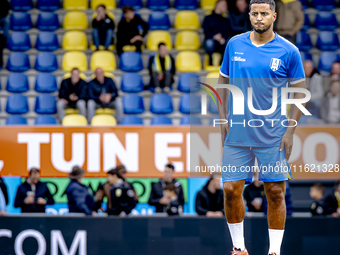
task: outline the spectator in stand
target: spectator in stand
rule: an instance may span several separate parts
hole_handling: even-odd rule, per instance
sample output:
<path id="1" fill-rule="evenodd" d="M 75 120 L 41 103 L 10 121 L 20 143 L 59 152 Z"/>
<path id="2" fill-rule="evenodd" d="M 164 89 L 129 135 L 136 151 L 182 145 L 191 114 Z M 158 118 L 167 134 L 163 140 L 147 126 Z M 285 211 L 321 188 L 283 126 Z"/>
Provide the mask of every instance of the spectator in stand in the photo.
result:
<path id="1" fill-rule="evenodd" d="M 212 57 L 214 52 L 218 52 L 222 55 L 221 62 L 222 63 L 223 54 L 226 46 L 231 34 L 230 23 L 229 19 L 225 17 L 227 10 L 227 2 L 224 0 L 218 0 L 215 7 L 214 11 L 209 15 L 204 18 L 203 25 L 204 32 L 205 38 L 205 49 L 209 57 L 209 65 L 213 65 L 213 61 Z"/>
<path id="2" fill-rule="evenodd" d="M 112 186 L 114 181 L 113 182 L 114 176 L 113 178 L 114 172 L 114 170 L 111 170 L 107 172 L 107 180 L 104 184 L 100 184 L 95 194 L 96 200 L 96 208 L 101 210 L 104 211 L 103 207 L 102 209 L 102 204 L 105 197 L 107 198 L 107 211 L 111 209 L 111 197 L 110 190 Z"/>
<path id="3" fill-rule="evenodd" d="M 96 46 L 96 50 L 99 50 L 99 46 L 102 45 L 105 47 L 105 50 L 108 50 L 109 46 L 114 43 L 113 42 L 113 38 L 115 26 L 114 22 L 107 14 L 105 5 L 100 4 L 102 5 L 98 5 L 97 9 L 97 14 L 95 18 L 92 22 L 92 26 L 93 28 L 92 33 L 94 45 Z"/>
<path id="4" fill-rule="evenodd" d="M 10 4 L 8 0 L 0 0 L 0 7 L 1 5 L 0 14 L 0 26 L 2 27 L 3 33 L 3 35 L 6 42 L 7 40 L 8 34 L 10 27 L 10 22 L 9 11 L 11 8 Z"/>
<path id="5" fill-rule="evenodd" d="M 16 208 L 20 207 L 22 213 L 44 213 L 46 204 L 50 205 L 54 204 L 54 200 L 46 184 L 40 181 L 40 173 L 39 169 L 35 168 L 31 168 L 29 172 L 29 176 L 24 183 L 23 183 L 18 187 L 14 205 Z"/>
<path id="6" fill-rule="evenodd" d="M 80 73 L 79 69 L 75 68 L 71 70 L 71 77 L 63 80 L 60 87 L 59 92 L 59 99 L 57 103 L 57 109 L 58 117 L 61 122 L 65 115 L 65 108 L 77 108 L 80 114 L 84 116 L 86 115 L 86 104 L 85 100 L 87 99 L 88 95 L 87 90 L 88 90 L 86 82 L 79 77 Z"/>
<path id="7" fill-rule="evenodd" d="M 306 79 L 306 85 L 307 89 L 311 92 L 311 98 L 310 102 L 316 103 L 315 104 L 319 107 L 321 106 L 321 102 L 324 97 L 325 92 L 324 91 L 323 83 L 323 79 L 321 75 L 319 73 L 314 67 L 313 62 L 310 60 L 305 60 L 303 63 Z"/>
<path id="8" fill-rule="evenodd" d="M 222 217 L 224 213 L 224 207 L 223 192 L 221 189 L 221 176 L 216 173 L 211 175 L 211 177 L 204 187 L 198 192 L 196 196 L 195 209 L 198 215 L 205 215 L 208 217 Z"/>
<path id="9" fill-rule="evenodd" d="M 120 55 L 123 51 L 123 47 L 127 45 L 132 45 L 136 47 L 136 52 L 141 52 L 141 48 L 143 43 L 143 39 L 148 32 L 149 26 L 142 18 L 134 13 L 134 9 L 130 6 L 126 6 L 122 8 L 124 16 L 121 20 L 118 25 L 117 38 L 117 54 Z"/>
<path id="10" fill-rule="evenodd" d="M 2 191 L 2 189 L 0 189 L 0 216 L 6 216 L 7 212 L 6 211 L 6 200 L 4 195 Z"/>
<path id="11" fill-rule="evenodd" d="M 164 189 L 167 184 L 174 184 L 178 198 L 179 203 L 183 208 L 184 204 L 184 196 L 182 186 L 180 182 L 173 178 L 173 175 L 175 171 L 174 166 L 171 164 L 167 164 L 165 167 L 163 180 L 162 178 L 156 183 L 152 183 L 150 196 L 148 201 L 149 205 L 157 207 L 156 208 L 156 213 L 160 213 L 165 212 L 167 207 L 170 203 L 171 202 L 169 198 L 165 195 Z"/>
<path id="12" fill-rule="evenodd" d="M 231 30 L 230 29 L 231 36 L 234 36 L 251 30 L 251 25 L 249 17 L 249 6 L 246 0 L 237 0 L 236 3 L 236 7 L 234 11 L 230 10 L 229 15 L 230 24 Z"/>
<path id="13" fill-rule="evenodd" d="M 340 80 L 333 80 L 330 86 L 329 92 L 323 100 L 321 106 L 321 117 L 326 123 L 335 124 L 339 124 L 340 122 Z"/>
<path id="14" fill-rule="evenodd" d="M 183 209 L 178 199 L 177 193 L 176 192 L 176 188 L 174 184 L 172 182 L 171 184 L 167 184 L 164 188 L 165 196 L 170 202 L 166 207 L 166 211 L 169 216 L 178 215 L 180 215 L 183 211 Z"/>
<path id="15" fill-rule="evenodd" d="M 259 174 L 258 172 L 254 172 L 254 179 L 252 183 L 245 187 L 243 195 L 247 205 L 249 213 L 250 212 L 263 212 L 263 207 L 265 198 L 265 194 L 263 181 L 261 181 L 257 178 L 259 178 Z"/>
<path id="16" fill-rule="evenodd" d="M 1 190 L 5 200 L 6 205 L 7 205 L 9 201 L 7 187 L 2 177 L 0 175 L 0 190 Z"/>
<path id="17" fill-rule="evenodd" d="M 324 87 L 324 91 L 328 91 L 330 87 L 330 84 L 335 80 L 339 80 L 340 78 L 340 62 L 334 62 L 332 65 L 330 74 L 329 76 L 325 78 Z"/>
<path id="18" fill-rule="evenodd" d="M 312 215 L 316 216 L 325 214 L 324 213 L 324 208 L 323 210 L 324 202 L 323 204 L 324 189 L 323 185 L 319 183 L 315 183 L 310 189 L 310 197 L 314 200 L 312 204 L 311 205 L 311 211 Z"/>
<path id="19" fill-rule="evenodd" d="M 335 187 L 332 193 L 325 197 L 324 204 L 324 214 L 326 215 L 330 215 L 333 217 L 340 217 L 340 181 L 338 181 L 335 183 Z"/>
<path id="20" fill-rule="evenodd" d="M 300 31 L 304 24 L 304 14 L 301 2 L 297 0 L 282 0 L 280 1 L 276 1 L 277 18 L 276 23 L 276 29 L 277 33 L 285 38 L 289 41 L 294 44 L 296 43 L 296 34 Z"/>
<path id="21" fill-rule="evenodd" d="M 132 183 L 127 182 L 126 177 L 127 179 L 127 171 L 124 165 L 120 165 L 116 167 L 117 173 L 118 171 L 118 175 L 122 180 L 123 178 L 123 181 L 130 185 L 130 186 L 134 193 L 134 197 L 137 203 L 138 203 L 139 197 L 136 192 L 132 184 Z"/>
<path id="22" fill-rule="evenodd" d="M 149 73 L 151 78 L 150 85 L 151 87 L 155 87 L 155 93 L 159 93 L 163 90 L 166 94 L 170 92 L 170 88 L 174 81 L 174 76 L 176 71 L 175 67 L 175 63 L 173 57 L 167 52 L 167 46 L 163 43 L 158 44 L 158 53 L 150 58 L 148 66 L 149 68 Z"/>
<path id="23" fill-rule="evenodd" d="M 69 213 L 84 213 L 87 215 L 91 215 L 93 216 L 97 214 L 95 210 L 96 210 L 96 205 L 93 196 L 89 192 L 88 187 L 82 184 L 82 179 L 86 171 L 77 166 L 74 166 L 72 170 L 68 177 L 70 178 L 70 182 L 67 187 L 65 192 L 67 196 L 68 201 Z"/>

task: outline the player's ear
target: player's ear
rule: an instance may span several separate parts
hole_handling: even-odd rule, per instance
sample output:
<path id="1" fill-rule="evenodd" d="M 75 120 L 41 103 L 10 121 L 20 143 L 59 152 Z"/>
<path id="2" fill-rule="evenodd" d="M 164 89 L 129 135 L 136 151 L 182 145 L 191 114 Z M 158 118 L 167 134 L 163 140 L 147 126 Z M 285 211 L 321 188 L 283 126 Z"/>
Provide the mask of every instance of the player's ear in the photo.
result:
<path id="1" fill-rule="evenodd" d="M 274 23 L 276 21 L 277 17 L 277 13 L 275 11 L 273 15 Z"/>

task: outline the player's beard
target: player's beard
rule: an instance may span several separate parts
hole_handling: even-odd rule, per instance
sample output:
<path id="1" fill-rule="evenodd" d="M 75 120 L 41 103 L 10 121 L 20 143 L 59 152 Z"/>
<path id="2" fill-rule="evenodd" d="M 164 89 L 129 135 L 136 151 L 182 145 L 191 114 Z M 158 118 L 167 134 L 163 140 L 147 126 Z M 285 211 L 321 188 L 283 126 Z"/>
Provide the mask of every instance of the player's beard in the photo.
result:
<path id="1" fill-rule="evenodd" d="M 254 31 L 260 34 L 262 34 L 269 30 L 271 28 L 272 24 L 267 27 L 261 29 L 257 29 L 253 26 Z"/>

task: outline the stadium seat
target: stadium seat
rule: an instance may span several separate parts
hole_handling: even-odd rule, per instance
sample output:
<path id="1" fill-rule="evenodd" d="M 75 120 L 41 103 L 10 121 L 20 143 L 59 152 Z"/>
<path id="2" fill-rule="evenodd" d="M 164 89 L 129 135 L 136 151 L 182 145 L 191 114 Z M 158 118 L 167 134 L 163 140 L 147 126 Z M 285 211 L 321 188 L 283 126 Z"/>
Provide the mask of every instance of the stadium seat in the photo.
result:
<path id="1" fill-rule="evenodd" d="M 143 80 L 141 75 L 137 73 L 125 73 L 121 78 L 121 84 L 120 89 L 124 92 L 131 93 L 135 93 L 142 92 L 144 89 L 144 85 Z"/>
<path id="2" fill-rule="evenodd" d="M 200 28 L 200 24 L 198 14 L 194 11 L 180 11 L 176 14 L 174 27 L 178 30 L 196 30 Z"/>
<path id="3" fill-rule="evenodd" d="M 199 75 L 198 75 L 194 73 L 184 73 L 179 76 L 178 87 L 177 89 L 181 92 L 188 93 L 193 92 L 197 92 L 199 89 L 197 85 L 196 87 L 196 83 L 199 82 Z"/>
<path id="4" fill-rule="evenodd" d="M 67 10 L 68 11 L 84 11 L 88 9 L 88 1 L 86 0 L 64 0 L 63 3 L 63 9 Z"/>
<path id="5" fill-rule="evenodd" d="M 12 115 L 14 116 L 9 116 L 6 120 L 6 125 L 27 125 L 27 119 L 25 117 L 18 115 Z"/>
<path id="6" fill-rule="evenodd" d="M 315 18 L 314 23 L 316 28 L 322 31 L 326 30 L 328 31 L 332 31 L 338 28 L 339 27 L 337 19 L 335 14 L 331 12 L 322 11 L 324 12 L 318 12 Z"/>
<path id="7" fill-rule="evenodd" d="M 60 7 L 60 0 L 37 0 L 37 8 L 42 11 L 48 11 L 52 12 L 58 10 Z"/>
<path id="8" fill-rule="evenodd" d="M 300 55 L 303 63 L 305 60 L 309 60 L 313 61 L 312 54 L 311 54 L 307 52 L 300 51 Z"/>
<path id="9" fill-rule="evenodd" d="M 47 125 L 45 126 L 52 125 L 57 125 L 57 119 L 55 117 L 51 116 L 50 116 L 40 115 L 42 116 L 38 116 L 35 120 L 35 123 L 33 124 L 38 125 Z"/>
<path id="10" fill-rule="evenodd" d="M 34 87 L 35 91 L 42 93 L 50 93 L 54 92 L 58 90 L 57 84 L 56 77 L 54 74 L 48 73 L 41 73 L 36 76 L 35 85 Z"/>
<path id="11" fill-rule="evenodd" d="M 30 64 L 28 55 L 24 53 L 18 52 L 14 52 L 9 54 L 7 63 L 6 68 L 8 70 L 14 72 L 22 72 L 26 71 L 30 69 Z"/>
<path id="12" fill-rule="evenodd" d="M 44 72 L 52 72 L 57 70 L 58 68 L 58 64 L 56 56 L 54 53 L 46 52 L 40 52 L 42 53 L 38 53 L 36 59 L 34 67 L 37 71 Z"/>
<path id="13" fill-rule="evenodd" d="M 77 68 L 82 72 L 87 71 L 87 60 L 86 56 L 83 52 L 71 51 L 70 52 L 66 52 L 63 57 L 62 64 L 62 69 L 66 72 L 70 72 L 73 68 Z"/>
<path id="14" fill-rule="evenodd" d="M 175 48 L 180 51 L 187 50 L 191 50 L 195 51 L 199 49 L 200 47 L 200 42 L 198 33 L 194 31 L 181 31 L 177 33 L 175 41 Z"/>
<path id="15" fill-rule="evenodd" d="M 123 52 L 120 57 L 119 66 L 119 67 L 122 71 L 129 72 L 137 72 L 142 70 L 143 69 L 143 65 L 141 53 L 137 52 Z"/>
<path id="16" fill-rule="evenodd" d="M 210 11 L 214 10 L 217 0 L 201 0 L 201 8 L 206 11 Z"/>
<path id="17" fill-rule="evenodd" d="M 209 96 L 208 107 L 208 111 L 213 114 L 217 114 L 219 113 L 218 111 L 218 107 L 215 103 L 213 99 L 210 97 Z M 213 95 L 213 96 L 215 100 L 217 104 L 218 102 L 218 100 L 215 95 Z"/>
<path id="18" fill-rule="evenodd" d="M 92 118 L 91 123 L 92 126 L 116 126 L 117 124 L 115 117 L 114 117 L 110 115 L 104 114 L 99 114 L 101 115 L 96 115 Z"/>
<path id="19" fill-rule="evenodd" d="M 164 11 L 170 8 L 170 1 L 168 0 L 147 0 L 147 8 L 153 11 Z"/>
<path id="20" fill-rule="evenodd" d="M 201 61 L 200 56 L 197 52 L 189 51 L 182 51 L 177 54 L 177 55 L 175 63 L 176 63 L 176 69 L 180 72 L 197 72 L 201 71 L 202 67 L 201 66 Z"/>
<path id="21" fill-rule="evenodd" d="M 173 105 L 171 96 L 167 94 L 163 93 L 161 94 L 155 94 L 151 97 L 150 102 L 150 111 L 155 114 L 168 114 L 173 112 Z"/>
<path id="22" fill-rule="evenodd" d="M 32 28 L 32 22 L 30 14 L 25 12 L 13 12 L 10 17 L 10 26 L 11 30 L 18 31 L 24 31 L 28 30 Z"/>
<path id="23" fill-rule="evenodd" d="M 127 117 L 123 117 L 121 121 L 121 125 L 143 125 L 143 119 L 137 116 L 125 116 Z"/>
<path id="24" fill-rule="evenodd" d="M 65 14 L 63 28 L 66 30 L 80 30 L 80 31 L 84 30 L 88 28 L 87 17 L 85 13 L 78 11 L 70 11 Z"/>
<path id="25" fill-rule="evenodd" d="M 197 0 L 175 0 L 174 3 L 174 8 L 180 10 L 196 10 L 197 8 L 197 4 L 198 6 Z"/>
<path id="26" fill-rule="evenodd" d="M 335 51 L 340 48 L 340 45 L 338 36 L 336 33 L 328 31 L 323 31 L 318 34 L 318 36 L 316 44 L 317 48 L 323 51 Z"/>
<path id="27" fill-rule="evenodd" d="M 211 117 L 209 121 L 209 125 L 210 125 L 214 126 L 214 120 L 216 119 L 220 119 L 219 115 L 215 115 Z M 218 126 L 221 124 L 216 123 L 215 125 Z"/>
<path id="28" fill-rule="evenodd" d="M 310 18 L 309 20 L 309 16 L 306 12 L 304 15 L 304 27 L 303 25 L 302 30 L 305 30 L 310 29 L 311 25 Z"/>
<path id="29" fill-rule="evenodd" d="M 143 97 L 137 94 L 127 94 L 122 98 L 124 113 L 127 114 L 139 114 L 143 113 L 145 109 L 144 106 Z"/>
<path id="30" fill-rule="evenodd" d="M 48 94 L 41 94 L 36 97 L 35 107 L 34 109 L 36 113 L 41 114 L 55 114 L 56 112 L 56 98 L 54 95 Z"/>
<path id="31" fill-rule="evenodd" d="M 156 116 L 152 118 L 151 117 L 150 124 L 151 125 L 172 125 L 172 119 L 166 116 L 158 115 L 160 116 Z"/>
<path id="32" fill-rule="evenodd" d="M 116 68 L 116 64 L 115 57 L 113 53 L 108 51 L 97 51 L 93 53 L 91 57 L 90 67 L 93 72 L 94 70 L 95 72 L 96 68 L 100 67 L 102 68 L 104 72 L 111 72 L 115 70 Z"/>
<path id="33" fill-rule="evenodd" d="M 9 50 L 14 51 L 27 51 L 27 50 L 31 49 L 31 44 L 30 40 L 29 35 L 24 32 L 13 32 L 13 33 L 9 35 L 7 42 L 7 46 Z"/>
<path id="34" fill-rule="evenodd" d="M 205 78 L 205 83 L 210 86 L 215 87 L 215 86 L 218 82 L 219 75 L 220 75 L 219 71 L 220 70 L 208 73 L 206 77 Z"/>
<path id="35" fill-rule="evenodd" d="M 169 51 L 170 50 L 172 49 L 171 36 L 169 32 L 167 31 L 151 31 L 150 33 L 149 31 L 147 42 L 147 48 L 151 51 L 156 51 L 158 50 L 158 46 L 161 42 L 165 43 Z"/>
<path id="36" fill-rule="evenodd" d="M 184 114 L 196 114 L 201 113 L 201 101 L 200 96 L 193 94 L 185 94 L 180 97 L 179 107 L 179 111 Z"/>
<path id="37" fill-rule="evenodd" d="M 57 35 L 52 32 L 42 32 L 38 34 L 35 46 L 36 49 L 40 51 L 53 51 L 58 49 L 59 47 L 59 45 Z"/>
<path id="38" fill-rule="evenodd" d="M 33 7 L 33 1 L 31 0 L 10 0 L 10 4 L 12 8 L 13 11 L 27 11 L 32 9 Z"/>
<path id="39" fill-rule="evenodd" d="M 204 70 L 208 72 L 219 72 L 220 68 L 221 57 L 222 57 L 220 53 L 216 52 L 212 54 L 213 62 L 212 60 L 213 64 L 214 65 L 210 65 L 209 62 L 209 58 L 208 54 L 205 54 L 204 59 Z"/>
<path id="40" fill-rule="evenodd" d="M 84 32 L 80 31 L 69 31 L 65 33 L 63 38 L 62 47 L 65 51 L 82 51 L 87 49 L 88 47 L 88 45 L 86 35 Z"/>
<path id="41" fill-rule="evenodd" d="M 12 114 L 26 114 L 29 110 L 27 97 L 21 94 L 12 94 L 7 97 L 6 110 L 7 113 Z"/>
<path id="42" fill-rule="evenodd" d="M 180 125 L 202 125 L 202 122 L 200 118 L 196 116 L 187 115 L 183 117 L 180 120 Z"/>
<path id="43" fill-rule="evenodd" d="M 71 115 L 67 115 L 63 118 L 62 123 L 63 126 L 69 126 L 67 127 L 74 126 L 72 127 L 81 126 L 87 126 L 87 120 L 84 116 L 76 114 L 69 114 Z"/>
<path id="44" fill-rule="evenodd" d="M 332 64 L 335 62 L 340 62 L 340 55 L 335 52 L 322 52 L 319 57 L 318 69 L 322 71 L 330 72 L 331 70 Z"/>
<path id="45" fill-rule="evenodd" d="M 96 10 L 97 6 L 102 4 L 105 5 L 107 10 L 110 11 L 115 9 L 116 7 L 116 1 L 114 0 L 92 0 L 91 3 L 91 9 Z"/>
<path id="46" fill-rule="evenodd" d="M 50 12 L 41 12 L 43 13 L 39 13 L 36 24 L 36 28 L 42 31 L 53 31 L 58 29 L 60 25 L 59 22 L 58 16 L 56 13 Z"/>
<path id="47" fill-rule="evenodd" d="M 143 8 L 143 4 L 142 0 L 120 0 L 120 8 L 123 8 L 125 6 L 131 6 L 134 10 L 138 10 L 142 8 Z"/>
<path id="48" fill-rule="evenodd" d="M 304 31 L 300 31 L 297 33 L 296 40 L 296 45 L 299 49 L 300 50 L 304 51 L 308 51 L 313 48 L 313 46 L 311 40 L 310 35 Z"/>
<path id="49" fill-rule="evenodd" d="M 170 19 L 168 14 L 161 11 L 155 11 L 150 14 L 148 19 L 149 29 L 152 30 L 169 30 L 171 27 Z"/>
<path id="50" fill-rule="evenodd" d="M 306 9 L 309 7 L 309 0 L 300 0 L 301 3 L 303 8 Z"/>
<path id="51" fill-rule="evenodd" d="M 321 10 L 330 11 L 334 9 L 336 5 L 336 1 L 334 0 L 313 0 L 313 4 L 314 8 L 315 8 L 319 10 Z"/>
<path id="52" fill-rule="evenodd" d="M 6 90 L 9 92 L 14 93 L 21 93 L 26 92 L 29 90 L 29 86 L 28 79 L 26 75 L 22 73 L 12 73 L 8 75 L 6 86 Z"/>

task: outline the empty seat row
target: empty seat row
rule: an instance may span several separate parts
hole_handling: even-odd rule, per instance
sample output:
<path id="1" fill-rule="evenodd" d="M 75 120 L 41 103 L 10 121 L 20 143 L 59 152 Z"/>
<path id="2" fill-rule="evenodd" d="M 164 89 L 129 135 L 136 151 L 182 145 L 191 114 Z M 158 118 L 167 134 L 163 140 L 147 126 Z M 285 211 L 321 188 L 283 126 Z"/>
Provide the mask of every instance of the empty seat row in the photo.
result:
<path id="1" fill-rule="evenodd" d="M 7 97 L 6 110 L 7 113 L 12 114 L 25 114 L 29 112 L 29 109 L 28 100 L 26 96 L 21 94 L 12 94 Z M 50 94 L 41 94 L 36 97 L 34 111 L 39 114 L 55 114 L 56 112 L 56 97 Z"/>
<path id="2" fill-rule="evenodd" d="M 336 6 L 336 0 L 312 0 L 311 2 L 308 0 L 300 0 L 300 1 L 302 4 L 303 8 L 307 9 L 305 8 L 311 7 L 315 8 L 319 10 L 326 10 L 330 11 L 334 9 Z"/>
<path id="3" fill-rule="evenodd" d="M 42 115 L 35 118 L 34 124 L 37 125 L 55 125 L 57 124 L 57 120 L 55 117 L 46 115 Z M 6 120 L 6 125 L 27 125 L 27 119 L 24 117 L 20 115 L 11 115 L 13 116 L 9 116 Z"/>
<path id="4" fill-rule="evenodd" d="M 338 28 L 339 26 L 336 16 L 334 13 L 325 11 L 324 11 L 317 13 L 317 14 L 314 21 L 314 27 L 322 31 L 332 31 Z M 305 30 L 306 30 L 312 27 L 312 25 L 310 21 L 309 16 L 306 12 L 305 15 L 304 25 L 302 29 Z"/>
<path id="5" fill-rule="evenodd" d="M 150 121 L 150 125 L 172 125 L 172 119 L 169 117 L 162 115 L 158 115 L 153 117 Z M 180 120 L 180 125 L 202 125 L 202 121 L 199 117 L 190 115 L 185 115 L 187 116 L 183 116 Z M 131 115 L 133 116 L 127 116 L 122 118 L 121 125 L 143 125 L 143 119 L 137 116 Z"/>
<path id="6" fill-rule="evenodd" d="M 321 50 L 324 51 L 334 51 L 340 48 L 340 46 L 338 34 L 328 31 L 323 31 L 318 34 L 318 35 L 316 43 L 316 47 Z M 297 34 L 296 42 L 296 46 L 301 50 L 303 51 L 307 51 L 313 48 L 313 45 L 309 34 L 304 31 L 299 31 Z"/>

